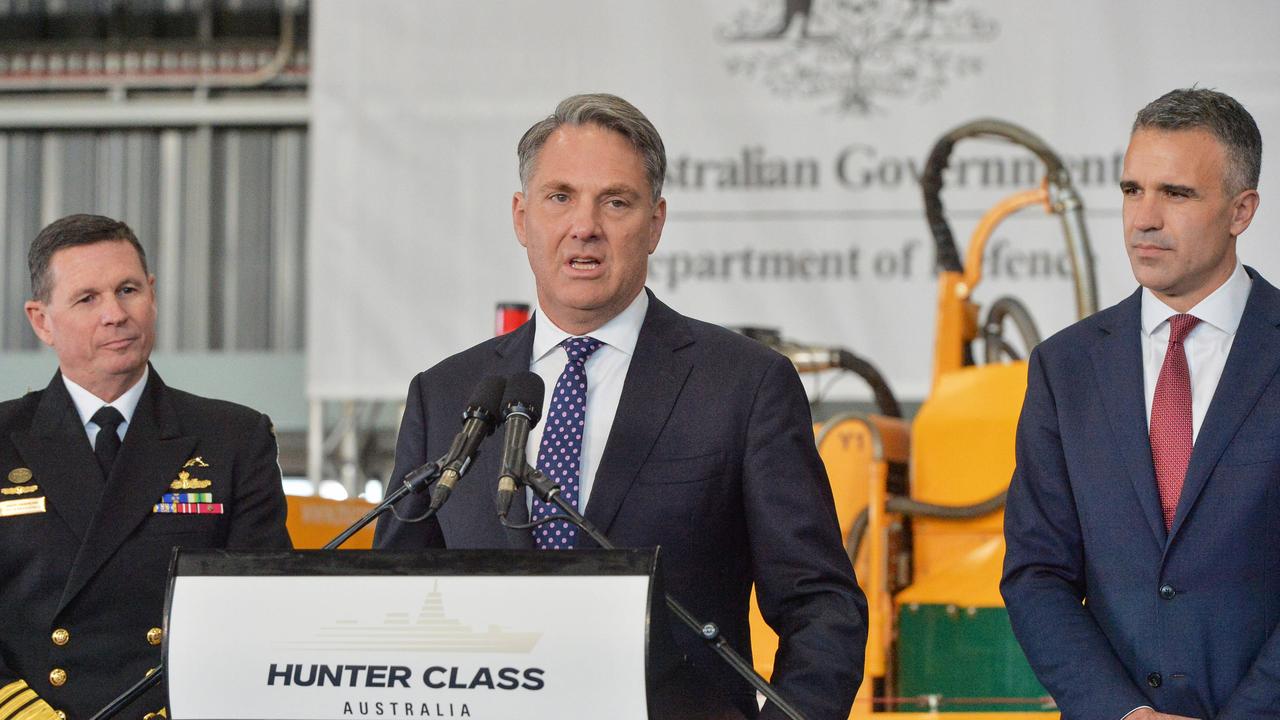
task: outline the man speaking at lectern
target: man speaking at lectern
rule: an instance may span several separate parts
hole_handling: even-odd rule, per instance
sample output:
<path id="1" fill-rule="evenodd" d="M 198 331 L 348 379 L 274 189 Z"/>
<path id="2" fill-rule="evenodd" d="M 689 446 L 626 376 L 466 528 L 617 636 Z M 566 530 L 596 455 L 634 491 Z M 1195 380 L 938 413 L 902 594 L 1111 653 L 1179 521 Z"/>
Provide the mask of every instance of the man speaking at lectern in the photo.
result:
<path id="1" fill-rule="evenodd" d="M 812 720 L 846 718 L 861 677 L 866 633 L 866 604 L 843 549 L 826 474 L 815 447 L 806 395 L 790 361 L 759 343 L 671 310 L 644 287 L 648 257 L 657 247 L 666 217 L 666 201 L 660 194 L 667 164 L 662 139 L 646 117 L 622 98 L 601 94 L 572 96 L 527 131 L 517 146 L 521 187 L 511 202 L 514 230 L 534 273 L 539 306 L 534 318 L 517 330 L 452 356 L 413 379 L 397 445 L 395 479 L 443 453 L 458 428 L 457 417 L 480 378 L 532 370 L 546 380 L 542 421 L 529 436 L 529 461 L 554 477 L 593 523 L 619 547 L 662 547 L 665 588 L 699 619 L 716 622 L 737 652 L 749 657 L 748 598 L 754 581 L 764 617 L 781 636 L 773 685 Z M 556 522 L 531 531 L 503 529 L 493 509 L 499 452 L 484 452 L 435 518 L 414 524 L 383 516 L 375 543 L 378 548 L 594 548 L 590 538 Z M 757 714 L 754 690 L 719 661 L 691 631 L 672 628 L 681 652 L 709 680 L 707 693 L 748 718 Z M 397 507 L 400 517 L 420 515 L 428 502 L 425 494 L 410 496 Z M 511 520 L 523 521 L 531 509 L 518 501 Z M 530 503 L 535 520 L 547 512 L 540 500 Z M 769 705 L 760 716 L 778 716 Z"/>

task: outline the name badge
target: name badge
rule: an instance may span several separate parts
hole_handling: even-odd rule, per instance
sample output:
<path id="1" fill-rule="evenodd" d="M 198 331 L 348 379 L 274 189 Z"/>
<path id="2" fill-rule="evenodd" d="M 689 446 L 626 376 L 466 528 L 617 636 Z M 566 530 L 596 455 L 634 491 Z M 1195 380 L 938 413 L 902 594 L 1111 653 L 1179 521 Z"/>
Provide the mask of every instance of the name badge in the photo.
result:
<path id="1" fill-rule="evenodd" d="M 46 499 L 44 496 L 35 498 L 27 498 L 3 501 L 0 501 L 0 517 L 6 517 L 42 513 L 46 513 Z"/>

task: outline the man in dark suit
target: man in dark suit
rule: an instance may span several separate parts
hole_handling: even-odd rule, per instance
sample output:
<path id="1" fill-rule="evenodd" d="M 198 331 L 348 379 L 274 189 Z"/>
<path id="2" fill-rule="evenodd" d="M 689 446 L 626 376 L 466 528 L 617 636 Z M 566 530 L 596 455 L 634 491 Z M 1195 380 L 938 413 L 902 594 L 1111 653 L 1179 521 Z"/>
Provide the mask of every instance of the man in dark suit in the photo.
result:
<path id="1" fill-rule="evenodd" d="M 672 311 L 644 288 L 648 256 L 657 247 L 667 210 L 661 191 L 666 166 L 662 141 L 647 118 L 625 100 L 606 94 L 566 98 L 552 116 L 532 126 L 518 145 L 522 190 L 513 196 L 513 224 L 535 275 L 539 307 L 534 319 L 515 331 L 450 357 L 412 380 L 397 447 L 395 478 L 445 451 L 474 385 L 481 377 L 532 370 L 547 379 L 544 418 L 529 440 L 529 460 L 559 481 L 591 521 L 620 547 L 662 547 L 666 588 L 701 619 L 715 621 L 738 652 L 749 657 L 748 598 L 754 581 L 764 616 L 782 637 L 773 684 L 812 720 L 846 718 L 861 677 L 867 608 L 841 544 L 828 481 L 814 445 L 807 400 L 795 371 L 786 359 L 754 341 Z M 518 532 L 502 528 L 492 508 L 499 453 L 486 452 L 435 519 L 416 524 L 386 518 L 378 527 L 376 546 L 383 548 L 569 548 L 592 544 L 563 525 Z M 752 718 L 758 712 L 753 690 L 718 661 L 691 632 L 679 627 L 675 638 L 693 666 L 711 679 L 704 690 L 728 708 Z M 529 500 L 513 509 L 512 521 L 544 516 L 542 503 Z M 398 510 L 402 517 L 420 514 L 426 498 L 411 495 Z"/>
<path id="2" fill-rule="evenodd" d="M 148 275 L 144 252 L 127 224 L 99 216 L 75 214 L 52 223 L 33 242 L 29 255 L 34 299 L 25 305 L 33 330 L 58 356 L 59 370 L 46 389 L 0 404 L 0 606 L 8 613 L 0 633 L 0 719 L 86 719 L 159 663 L 164 600 L 172 548 L 290 548 L 276 445 L 269 418 L 250 409 L 169 389 L 147 362 L 154 342 L 156 307 L 153 276 Z M 166 704 L 163 688 L 156 688 L 122 711 L 120 718 L 151 717 Z"/>
<path id="3" fill-rule="evenodd" d="M 1002 588 L 1015 632 L 1040 680 L 1055 698 L 1066 718 L 1280 718 L 1280 482 L 1280 292 L 1236 257 L 1236 239 L 1249 225 L 1257 208 L 1262 139 L 1252 117 L 1234 99 L 1215 91 L 1193 89 L 1172 91 L 1143 108 L 1134 124 L 1121 179 L 1126 250 L 1141 288 L 1126 300 L 1060 332 L 1033 351 L 1017 441 L 1017 465 L 1008 496 L 1005 524 L 1007 547 Z"/>

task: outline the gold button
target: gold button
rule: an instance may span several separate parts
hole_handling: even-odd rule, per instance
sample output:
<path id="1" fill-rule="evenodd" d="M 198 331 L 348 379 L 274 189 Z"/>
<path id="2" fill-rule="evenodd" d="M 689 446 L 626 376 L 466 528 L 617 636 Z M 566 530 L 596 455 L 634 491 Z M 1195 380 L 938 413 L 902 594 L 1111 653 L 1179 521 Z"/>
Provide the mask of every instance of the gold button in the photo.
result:
<path id="1" fill-rule="evenodd" d="M 58 646 L 65 646 L 69 641 L 70 636 L 69 631 L 63 628 L 57 628 L 51 635 L 52 642 Z"/>
<path id="2" fill-rule="evenodd" d="M 65 684 L 67 680 L 67 675 L 66 671 L 60 668 L 54 668 L 49 675 L 49 680 L 52 685 L 56 687 L 59 687 Z"/>
<path id="3" fill-rule="evenodd" d="M 153 646 L 161 644 L 163 637 L 163 630 L 158 627 L 154 627 L 147 631 L 146 638 L 148 643 Z"/>

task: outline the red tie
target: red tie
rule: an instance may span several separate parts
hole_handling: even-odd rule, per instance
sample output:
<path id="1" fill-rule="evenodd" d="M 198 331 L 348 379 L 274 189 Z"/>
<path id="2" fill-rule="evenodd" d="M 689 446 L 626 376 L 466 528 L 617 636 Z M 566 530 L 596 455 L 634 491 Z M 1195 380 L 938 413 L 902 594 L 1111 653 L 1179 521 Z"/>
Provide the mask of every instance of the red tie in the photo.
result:
<path id="1" fill-rule="evenodd" d="M 1188 366 L 1182 341 L 1201 320 L 1188 314 L 1178 314 L 1169 318 L 1170 334 L 1165 357 L 1156 385 L 1151 413 L 1150 430 L 1150 443 L 1166 531 L 1171 528 L 1192 452 L 1192 399 Z"/>

